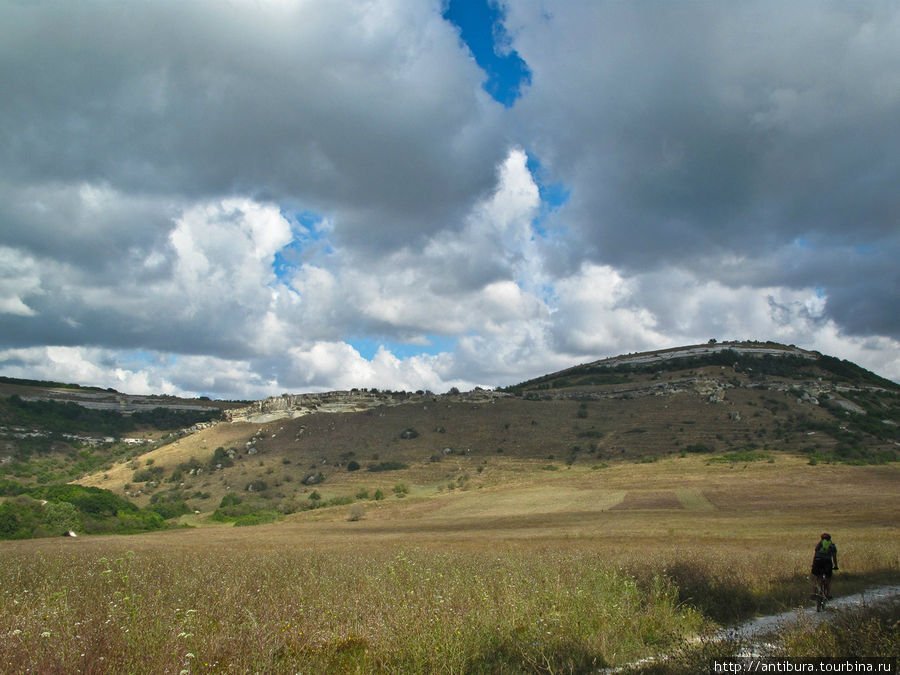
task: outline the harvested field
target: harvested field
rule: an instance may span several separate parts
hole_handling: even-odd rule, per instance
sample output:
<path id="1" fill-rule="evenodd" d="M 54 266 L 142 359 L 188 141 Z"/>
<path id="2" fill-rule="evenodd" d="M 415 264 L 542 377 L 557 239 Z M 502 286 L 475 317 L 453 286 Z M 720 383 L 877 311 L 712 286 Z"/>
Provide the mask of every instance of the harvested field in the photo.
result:
<path id="1" fill-rule="evenodd" d="M 611 508 L 613 510 L 646 510 L 669 509 L 680 509 L 684 508 L 681 502 L 674 491 L 639 491 L 633 490 L 627 492 L 623 500 Z"/>

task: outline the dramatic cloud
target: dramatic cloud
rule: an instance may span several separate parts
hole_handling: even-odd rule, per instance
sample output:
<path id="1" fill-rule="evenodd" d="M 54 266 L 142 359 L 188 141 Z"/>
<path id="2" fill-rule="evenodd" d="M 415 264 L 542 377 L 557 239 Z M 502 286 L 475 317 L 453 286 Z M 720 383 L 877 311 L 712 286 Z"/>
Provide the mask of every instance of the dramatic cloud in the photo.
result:
<path id="1" fill-rule="evenodd" d="M 0 374 L 97 384 L 122 390 L 253 398 L 285 392 L 364 387 L 416 390 L 507 384 L 603 356 L 717 338 L 775 339 L 847 358 L 900 380 L 900 131 L 900 11 L 894 3 L 675 3 L 373 0 L 222 2 L 47 0 L 0 6 L 0 369 Z"/>
<path id="2" fill-rule="evenodd" d="M 516 111 L 545 167 L 571 187 L 571 200 L 558 219 L 578 234 L 579 257 L 643 272 L 664 265 L 682 265 L 727 283 L 823 287 L 828 297 L 825 311 L 850 333 L 900 335 L 898 300 L 900 241 L 900 136 L 896 121 L 900 112 L 900 10 L 895 3 L 653 3 L 555 3 L 526 0 L 507 4 L 515 47 L 532 68 L 532 84 Z M 764 279 L 752 277 L 771 258 Z"/>

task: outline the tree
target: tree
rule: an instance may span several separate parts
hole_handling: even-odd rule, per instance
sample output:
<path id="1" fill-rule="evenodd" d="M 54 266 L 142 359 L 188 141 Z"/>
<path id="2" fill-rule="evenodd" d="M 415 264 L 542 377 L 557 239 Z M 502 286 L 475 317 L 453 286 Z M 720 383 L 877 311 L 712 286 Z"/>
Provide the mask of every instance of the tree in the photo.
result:
<path id="1" fill-rule="evenodd" d="M 43 509 L 41 520 L 50 533 L 61 535 L 72 531 L 80 530 L 82 526 L 82 520 L 81 515 L 74 505 L 68 502 L 51 503 L 46 504 Z"/>

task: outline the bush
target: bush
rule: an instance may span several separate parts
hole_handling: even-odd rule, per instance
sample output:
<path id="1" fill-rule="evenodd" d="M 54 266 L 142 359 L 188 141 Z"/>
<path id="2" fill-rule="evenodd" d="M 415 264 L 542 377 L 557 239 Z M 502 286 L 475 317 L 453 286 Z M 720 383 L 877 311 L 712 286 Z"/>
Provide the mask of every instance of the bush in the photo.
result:
<path id="1" fill-rule="evenodd" d="M 40 502 L 24 495 L 0 504 L 0 539 L 25 539 L 35 536 L 35 531 L 41 524 Z"/>
<path id="2" fill-rule="evenodd" d="M 250 526 L 274 522 L 281 519 L 281 515 L 275 511 L 269 510 L 260 510 L 237 518 L 234 522 L 234 527 Z"/>
<path id="3" fill-rule="evenodd" d="M 76 507 L 72 504 L 68 502 L 57 502 L 55 503 L 47 503 L 42 510 L 42 515 L 41 519 L 52 536 L 54 534 L 59 535 L 72 531 L 82 530 L 82 518 Z"/>
<path id="4" fill-rule="evenodd" d="M 158 493 L 153 495 L 150 500 L 151 504 L 150 509 L 161 516 L 166 520 L 176 518 L 191 511 L 184 499 L 184 493 L 180 490 L 174 489 L 165 493 Z"/>
<path id="5" fill-rule="evenodd" d="M 158 514 L 163 518 L 167 520 L 177 518 L 192 511 L 186 502 L 182 500 L 177 501 L 167 501 L 158 503 L 150 507 L 151 510 Z"/>
<path id="6" fill-rule="evenodd" d="M 132 480 L 134 482 L 148 482 L 156 480 L 162 475 L 163 471 L 162 467 L 154 466 L 153 466 L 135 471 Z"/>
<path id="7" fill-rule="evenodd" d="M 116 518 L 118 522 L 118 526 L 117 531 L 121 533 L 133 533 L 161 529 L 165 528 L 165 521 L 160 515 L 152 511 L 146 510 L 142 511 L 124 511 L 117 513 Z"/>
<path id="8" fill-rule="evenodd" d="M 268 486 L 266 482 L 262 480 L 259 479 L 252 481 L 246 486 L 245 490 L 251 492 L 261 492 L 266 490 Z"/>
<path id="9" fill-rule="evenodd" d="M 359 463 L 354 460 L 351 460 L 347 465 L 347 471 L 356 471 L 360 469 L 360 467 Z"/>
<path id="10" fill-rule="evenodd" d="M 214 471 L 219 468 L 230 467 L 234 464 L 232 457 L 235 451 L 232 449 L 227 451 L 222 447 L 218 447 L 214 452 L 208 464 L 209 468 Z"/>
<path id="11" fill-rule="evenodd" d="M 108 490 L 72 484 L 49 486 L 31 492 L 36 499 L 45 499 L 49 501 L 64 501 L 72 503 L 82 514 L 95 518 L 113 517 L 121 511 L 137 511 L 138 507 L 132 503 L 116 495 Z"/>
<path id="12" fill-rule="evenodd" d="M 235 506 L 241 504 L 242 500 L 237 494 L 233 493 L 229 493 L 224 495 L 220 502 L 219 508 L 226 508 L 231 506 Z"/>

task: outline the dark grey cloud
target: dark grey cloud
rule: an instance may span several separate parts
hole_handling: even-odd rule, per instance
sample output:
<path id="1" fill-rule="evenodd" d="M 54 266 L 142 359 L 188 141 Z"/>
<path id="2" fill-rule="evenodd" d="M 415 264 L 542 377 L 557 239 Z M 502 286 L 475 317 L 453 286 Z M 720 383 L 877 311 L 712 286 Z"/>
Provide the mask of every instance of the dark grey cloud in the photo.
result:
<path id="1" fill-rule="evenodd" d="M 749 275 L 732 281 L 768 285 L 793 283 L 823 287 L 830 298 L 828 312 L 850 333 L 865 334 L 876 328 L 896 337 L 900 332 L 896 278 L 866 278 L 853 256 L 838 259 L 846 249 L 867 248 L 867 268 L 886 268 L 900 256 L 897 235 L 900 226 L 900 81 L 900 8 L 894 3 L 662 3 L 547 3 L 537 2 L 509 3 L 509 21 L 516 48 L 532 69 L 533 83 L 518 106 L 518 114 L 546 168 L 572 188 L 571 200 L 558 219 L 580 235 L 583 257 L 638 272 L 678 264 L 694 269 L 707 258 L 742 257 L 755 272 L 767 257 L 783 255 L 798 240 L 807 242 L 803 275 L 791 267 L 769 267 L 765 280 Z M 835 258 L 816 270 L 812 257 Z"/>
<path id="2" fill-rule="evenodd" d="M 300 204 L 303 208 L 340 214 L 338 233 L 350 244 L 388 245 L 457 223 L 473 200 L 492 186 L 494 166 L 503 158 L 507 144 L 496 123 L 501 107 L 479 89 L 480 73 L 462 51 L 453 28 L 439 17 L 439 5 L 397 2 L 369 4 L 342 2 L 292 6 L 278 3 L 154 2 L 128 4 L 91 0 L 83 3 L 57 2 L 6 4 L 0 24 L 0 79 L 5 95 L 0 111 L 0 172 L 8 181 L 23 184 L 83 181 L 108 184 L 120 191 L 204 198 L 235 193 Z"/>
<path id="3" fill-rule="evenodd" d="M 167 275 L 170 271 L 164 255 L 168 245 L 167 239 L 174 225 L 173 219 L 178 213 L 177 203 L 171 199 L 149 198 L 138 195 L 124 195 L 102 187 L 95 187 L 82 183 L 44 183 L 17 185 L 0 182 L 0 222 L 3 232 L 0 244 L 20 249 L 57 265 L 72 265 L 81 273 L 98 282 L 114 283 L 124 275 L 132 279 L 147 281 Z M 158 264 L 148 266 L 144 262 L 155 253 L 159 254 Z"/>

